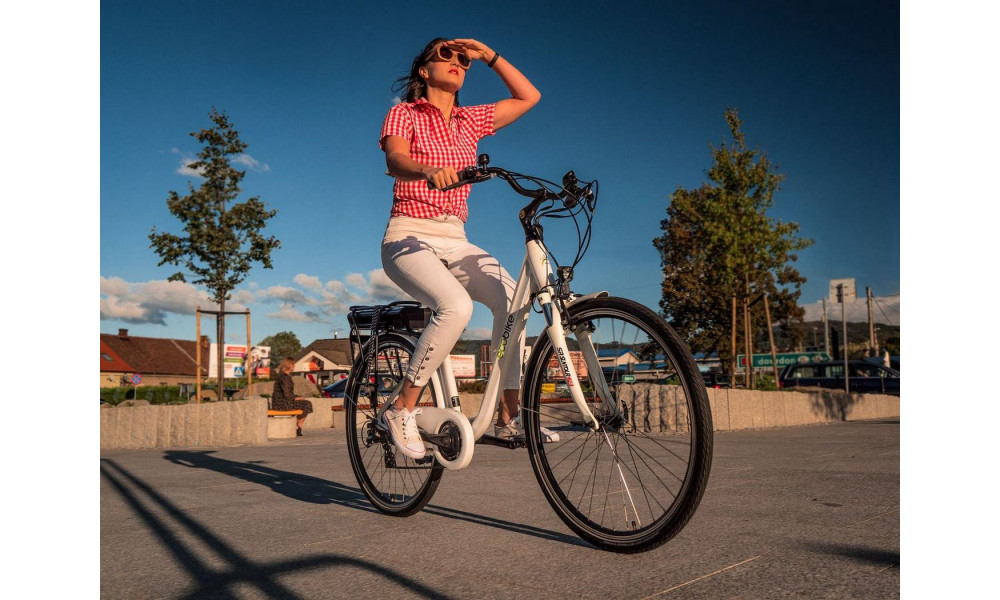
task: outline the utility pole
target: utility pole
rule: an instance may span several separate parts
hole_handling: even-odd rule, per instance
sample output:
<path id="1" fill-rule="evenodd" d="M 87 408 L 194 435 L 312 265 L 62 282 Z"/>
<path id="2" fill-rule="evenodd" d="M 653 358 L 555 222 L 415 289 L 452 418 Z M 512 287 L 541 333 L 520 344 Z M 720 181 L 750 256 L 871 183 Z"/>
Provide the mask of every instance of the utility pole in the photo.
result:
<path id="1" fill-rule="evenodd" d="M 252 381 L 253 375 L 252 370 L 252 361 L 251 330 L 250 311 L 247 307 L 246 312 L 247 340 L 245 363 L 245 370 L 247 378 L 246 394 L 249 396 L 252 389 Z"/>
<path id="2" fill-rule="evenodd" d="M 735 294 L 732 298 L 732 311 L 731 358 L 731 367 L 730 372 L 734 386 L 735 385 L 736 369 L 736 351 L 737 329 L 737 318 L 736 297 Z"/>
<path id="3" fill-rule="evenodd" d="M 868 356 L 875 356 L 877 353 L 877 346 L 874 327 L 872 306 L 873 300 L 870 288 L 866 286 L 867 305 L 869 329 L 869 347 Z"/>
<path id="4" fill-rule="evenodd" d="M 846 279 L 836 279 L 830 281 L 830 293 L 831 297 L 836 296 L 836 301 L 841 304 L 842 320 L 843 352 L 844 352 L 843 361 L 844 383 L 845 393 L 849 393 L 849 369 L 848 346 L 846 314 L 846 304 L 849 302 L 854 302 L 856 298 L 856 286 L 854 277 Z"/>
<path id="5" fill-rule="evenodd" d="M 822 301 L 823 312 L 822 316 L 822 320 L 824 332 L 824 352 L 828 354 L 832 358 L 833 356 L 830 352 L 829 329 L 827 318 L 827 313 L 826 298 L 823 298 Z"/>
<path id="6" fill-rule="evenodd" d="M 753 348 L 751 336 L 749 305 L 749 298 L 744 297 L 743 301 L 744 317 L 744 339 L 746 363 L 745 367 L 746 389 L 753 389 L 752 369 L 753 367 Z"/>
<path id="7" fill-rule="evenodd" d="M 842 309 L 843 352 L 845 393 L 849 393 L 849 378 L 848 367 L 849 367 L 847 350 L 848 351 L 847 329 L 846 320 L 846 303 L 844 297 L 844 284 L 838 284 L 837 290 L 838 292 L 838 301 L 840 302 Z"/>
<path id="8" fill-rule="evenodd" d="M 775 386 L 779 388 L 779 374 L 776 356 L 772 326 L 769 308 L 768 298 L 767 294 L 764 294 L 764 304 L 767 324 L 770 348 L 774 377 Z"/>
<path id="9" fill-rule="evenodd" d="M 201 398 L 201 348 L 200 305 L 196 309 L 196 391 L 196 403 L 200 404 Z"/>

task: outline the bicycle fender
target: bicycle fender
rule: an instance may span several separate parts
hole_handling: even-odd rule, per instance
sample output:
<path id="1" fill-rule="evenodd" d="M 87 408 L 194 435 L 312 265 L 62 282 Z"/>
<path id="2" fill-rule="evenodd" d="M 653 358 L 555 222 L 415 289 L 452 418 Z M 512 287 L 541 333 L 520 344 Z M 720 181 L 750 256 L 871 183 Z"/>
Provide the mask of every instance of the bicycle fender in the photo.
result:
<path id="1" fill-rule="evenodd" d="M 571 299 L 566 306 L 574 304 L 578 302 L 583 301 L 599 298 L 608 297 L 609 293 L 606 291 L 601 291 L 581 296 L 577 296 Z"/>

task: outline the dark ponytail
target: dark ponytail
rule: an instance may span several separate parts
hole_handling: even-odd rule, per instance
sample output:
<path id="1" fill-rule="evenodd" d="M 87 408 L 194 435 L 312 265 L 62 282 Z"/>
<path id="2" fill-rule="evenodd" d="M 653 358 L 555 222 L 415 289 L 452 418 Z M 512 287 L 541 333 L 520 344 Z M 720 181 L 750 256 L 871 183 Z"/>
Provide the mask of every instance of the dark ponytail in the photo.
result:
<path id="1" fill-rule="evenodd" d="M 429 42 L 419 54 L 414 58 L 409 73 L 395 80 L 391 89 L 394 94 L 400 92 L 402 100 L 409 103 L 415 102 L 419 98 L 426 98 L 427 84 L 419 74 L 419 69 L 428 63 L 435 55 L 435 48 L 439 43 L 450 41 L 446 38 L 438 37 Z M 459 106 L 458 93 L 455 92 L 455 106 Z"/>

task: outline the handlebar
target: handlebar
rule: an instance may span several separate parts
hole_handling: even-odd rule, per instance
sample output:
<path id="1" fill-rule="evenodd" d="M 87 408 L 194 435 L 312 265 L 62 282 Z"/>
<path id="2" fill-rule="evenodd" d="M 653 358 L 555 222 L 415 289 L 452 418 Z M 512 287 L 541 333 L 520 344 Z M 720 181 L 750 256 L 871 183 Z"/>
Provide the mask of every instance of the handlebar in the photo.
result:
<path id="1" fill-rule="evenodd" d="M 574 172 L 570 171 L 563 176 L 561 192 L 554 192 L 542 186 L 534 190 L 525 189 L 516 179 L 525 177 L 518 174 L 509 172 L 501 167 L 489 167 L 489 155 L 483 154 L 478 156 L 477 165 L 464 168 L 458 173 L 459 181 L 440 189 L 446 191 L 462 186 L 483 182 L 498 177 L 503 179 L 520 195 L 537 200 L 562 200 L 568 207 L 573 208 L 580 200 L 593 201 L 593 194 L 589 185 L 581 189 L 578 184 L 579 182 Z M 437 189 L 432 181 L 428 181 L 428 189 Z"/>

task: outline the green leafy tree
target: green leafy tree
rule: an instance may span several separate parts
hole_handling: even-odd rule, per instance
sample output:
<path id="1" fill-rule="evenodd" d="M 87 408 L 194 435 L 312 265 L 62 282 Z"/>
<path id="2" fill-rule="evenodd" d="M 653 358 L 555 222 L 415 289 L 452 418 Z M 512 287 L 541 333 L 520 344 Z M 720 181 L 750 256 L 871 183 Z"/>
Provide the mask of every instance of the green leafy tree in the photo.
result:
<path id="1" fill-rule="evenodd" d="M 265 268 L 272 268 L 270 252 L 280 247 L 280 242 L 273 237 L 265 237 L 262 230 L 277 211 L 268 209 L 256 195 L 242 203 L 234 203 L 242 191 L 240 185 L 246 173 L 233 167 L 232 160 L 243 155 L 247 147 L 225 113 L 213 108 L 209 116 L 214 126 L 189 134 L 203 144 L 196 161 L 187 165 L 205 179 L 197 190 L 189 182 L 187 196 L 170 190 L 167 203 L 170 213 L 183 223 L 183 234 L 158 233 L 154 226 L 149 236 L 151 247 L 161 260 L 158 265 L 178 265 L 188 272 L 180 271 L 167 278 L 172 281 L 185 281 L 191 275 L 193 284 L 206 286 L 211 298 L 223 313 L 234 288 L 245 279 L 254 263 L 260 263 Z M 223 343 L 225 339 L 225 318 L 222 314 L 218 319 L 218 382 L 223 380 Z"/>
<path id="2" fill-rule="evenodd" d="M 811 245 L 812 241 L 797 236 L 798 224 L 778 221 L 767 216 L 784 175 L 778 174 L 764 152 L 747 148 L 737 109 L 726 109 L 725 116 L 732 140 L 712 149 L 714 164 L 707 173 L 709 181 L 698 188 L 689 190 L 679 187 L 672 195 L 666 218 L 661 221 L 662 234 L 652 242 L 660 252 L 663 271 L 661 309 L 664 315 L 688 342 L 694 352 L 718 352 L 727 365 L 731 356 L 732 298 L 750 297 L 752 303 L 767 293 L 773 322 L 786 326 L 793 320 L 801 321 L 804 312 L 797 303 L 805 278 L 791 265 L 797 258 L 796 252 Z"/>
<path id="3" fill-rule="evenodd" d="M 266 337 L 256 345 L 263 346 L 269 346 L 271 350 L 270 354 L 271 368 L 277 368 L 278 362 L 286 356 L 292 356 L 300 351 L 302 347 L 300 341 L 293 332 L 283 331 Z"/>

